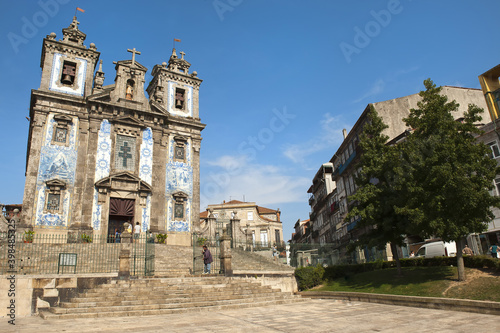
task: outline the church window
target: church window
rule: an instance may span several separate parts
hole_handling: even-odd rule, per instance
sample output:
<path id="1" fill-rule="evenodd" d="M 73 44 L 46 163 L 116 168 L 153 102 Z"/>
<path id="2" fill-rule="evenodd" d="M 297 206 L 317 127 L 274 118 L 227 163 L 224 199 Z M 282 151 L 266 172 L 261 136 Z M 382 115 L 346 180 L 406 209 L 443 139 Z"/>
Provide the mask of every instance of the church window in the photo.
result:
<path id="1" fill-rule="evenodd" d="M 185 204 L 176 202 L 175 204 L 174 213 L 174 218 L 177 219 L 183 219 L 184 217 L 184 205 Z"/>
<path id="2" fill-rule="evenodd" d="M 174 200 L 173 203 L 173 219 L 176 220 L 182 220 L 186 219 L 185 212 L 187 199 L 187 195 L 181 192 L 178 192 L 172 195 Z"/>
<path id="3" fill-rule="evenodd" d="M 74 81 L 75 81 L 76 71 L 76 63 L 75 63 L 68 61 L 64 61 L 63 64 L 63 68 L 60 82 L 64 85 L 73 85 Z"/>
<path id="4" fill-rule="evenodd" d="M 60 203 L 60 193 L 49 193 L 47 197 L 47 211 L 59 211 Z"/>
<path id="5" fill-rule="evenodd" d="M 51 180 L 46 182 L 47 190 L 46 188 L 45 203 L 45 213 L 62 213 L 61 200 L 66 184 L 64 182 L 57 180 Z"/>
<path id="6" fill-rule="evenodd" d="M 176 88 L 175 93 L 175 108 L 178 109 L 182 110 L 184 109 L 185 99 L 185 90 L 180 88 Z"/>
<path id="7" fill-rule="evenodd" d="M 136 144 L 135 139 L 136 138 L 117 134 L 116 138 L 115 153 L 115 168 L 119 170 L 124 170 L 135 171 L 135 166 Z"/>
<path id="8" fill-rule="evenodd" d="M 185 154 L 185 150 L 183 145 L 176 145 L 175 148 L 175 159 L 180 161 L 184 161 Z"/>
<path id="9" fill-rule="evenodd" d="M 185 162 L 186 154 L 186 141 L 184 138 L 180 137 L 176 137 L 174 143 L 174 158 L 173 156 L 174 161 L 181 162 Z"/>
<path id="10" fill-rule="evenodd" d="M 71 118 L 61 115 L 55 115 L 54 118 L 54 122 L 52 140 L 52 144 L 68 146 L 69 142 L 69 133 Z"/>
<path id="11" fill-rule="evenodd" d="M 68 132 L 67 128 L 57 127 L 55 128 L 54 137 L 54 141 L 60 143 L 66 143 L 67 139 L 67 132 Z"/>

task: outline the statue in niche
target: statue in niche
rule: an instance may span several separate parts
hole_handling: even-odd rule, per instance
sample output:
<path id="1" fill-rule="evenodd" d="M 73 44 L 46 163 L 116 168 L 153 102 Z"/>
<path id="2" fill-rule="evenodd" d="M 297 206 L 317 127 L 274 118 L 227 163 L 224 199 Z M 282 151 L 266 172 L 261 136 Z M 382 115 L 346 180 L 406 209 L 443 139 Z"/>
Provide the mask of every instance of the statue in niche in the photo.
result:
<path id="1" fill-rule="evenodd" d="M 129 100 L 133 100 L 134 85 L 134 81 L 130 80 L 127 81 L 126 92 L 126 99 Z"/>

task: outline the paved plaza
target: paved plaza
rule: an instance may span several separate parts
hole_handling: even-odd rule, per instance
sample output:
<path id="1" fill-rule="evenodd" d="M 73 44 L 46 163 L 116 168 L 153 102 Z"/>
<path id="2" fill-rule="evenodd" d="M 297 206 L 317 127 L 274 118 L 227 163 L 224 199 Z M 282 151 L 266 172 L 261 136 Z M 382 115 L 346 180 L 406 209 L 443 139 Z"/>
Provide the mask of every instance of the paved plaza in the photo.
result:
<path id="1" fill-rule="evenodd" d="M 500 329 L 500 316 L 440 310 L 425 309 L 368 303 L 315 299 L 290 304 L 261 307 L 207 312 L 206 311 L 158 316 L 60 320 L 44 320 L 38 317 L 20 318 L 16 320 L 16 326 L 9 325 L 6 318 L 1 318 L 0 332 L 160 332 L 254 332 L 340 332 L 344 333 L 379 332 L 394 332 L 443 333 L 474 332 L 479 330 L 496 331 Z"/>

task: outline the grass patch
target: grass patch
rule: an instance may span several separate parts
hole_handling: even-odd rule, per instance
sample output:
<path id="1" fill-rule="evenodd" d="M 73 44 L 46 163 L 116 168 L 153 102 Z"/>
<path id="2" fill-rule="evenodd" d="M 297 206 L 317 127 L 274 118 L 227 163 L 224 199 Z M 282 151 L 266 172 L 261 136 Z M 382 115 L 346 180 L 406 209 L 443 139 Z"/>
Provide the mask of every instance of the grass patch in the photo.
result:
<path id="1" fill-rule="evenodd" d="M 402 267 L 403 276 L 398 277 L 396 269 L 385 269 L 361 273 L 336 279 L 328 282 L 316 290 L 327 291 L 335 291 L 358 292 L 401 295 L 431 297 L 439 297 L 481 300 L 500 301 L 500 278 L 498 275 L 474 274 L 481 271 L 466 268 L 466 275 L 468 278 L 466 282 L 457 283 L 457 271 L 456 267 L 444 266 L 436 267 Z"/>

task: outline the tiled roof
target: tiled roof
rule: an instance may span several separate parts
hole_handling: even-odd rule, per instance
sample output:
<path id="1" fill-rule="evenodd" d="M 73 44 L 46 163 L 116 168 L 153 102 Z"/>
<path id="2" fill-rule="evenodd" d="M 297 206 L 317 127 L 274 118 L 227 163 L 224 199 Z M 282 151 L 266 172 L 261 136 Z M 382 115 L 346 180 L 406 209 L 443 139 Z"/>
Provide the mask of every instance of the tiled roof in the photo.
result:
<path id="1" fill-rule="evenodd" d="M 260 214 L 264 214 L 277 213 L 277 210 L 275 210 L 259 206 L 257 206 L 258 213 Z"/>
<path id="2" fill-rule="evenodd" d="M 232 200 L 228 202 L 225 202 L 225 204 L 242 204 L 247 202 L 244 202 L 236 200 Z"/>
<path id="3" fill-rule="evenodd" d="M 200 218 L 208 218 L 208 211 L 204 210 L 206 211 L 201 212 L 200 214 Z"/>

